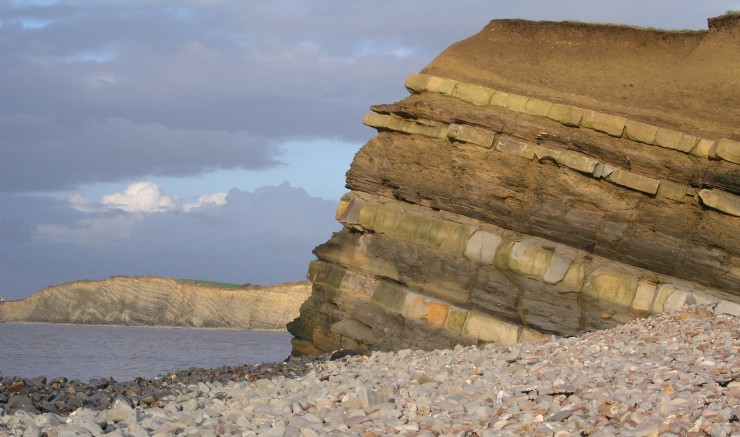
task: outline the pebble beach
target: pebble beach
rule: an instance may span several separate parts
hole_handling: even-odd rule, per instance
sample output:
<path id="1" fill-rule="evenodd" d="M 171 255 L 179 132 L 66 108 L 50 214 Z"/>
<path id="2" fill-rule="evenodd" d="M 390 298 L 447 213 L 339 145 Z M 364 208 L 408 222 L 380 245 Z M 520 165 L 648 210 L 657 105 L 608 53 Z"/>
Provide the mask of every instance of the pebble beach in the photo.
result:
<path id="1" fill-rule="evenodd" d="M 740 436 L 740 318 L 725 314 L 715 314 L 712 307 L 689 308 L 632 321 L 612 329 L 525 344 L 458 347 L 453 350 L 378 352 L 292 359 L 282 363 L 214 369 L 188 369 L 153 378 L 129 381 L 93 380 L 84 384 L 79 381 L 10 378 L 0 379 L 0 436 L 224 436 L 312 436 L 331 435 L 371 437 L 389 435 L 424 436 L 502 436 L 507 435 L 566 436 Z"/>

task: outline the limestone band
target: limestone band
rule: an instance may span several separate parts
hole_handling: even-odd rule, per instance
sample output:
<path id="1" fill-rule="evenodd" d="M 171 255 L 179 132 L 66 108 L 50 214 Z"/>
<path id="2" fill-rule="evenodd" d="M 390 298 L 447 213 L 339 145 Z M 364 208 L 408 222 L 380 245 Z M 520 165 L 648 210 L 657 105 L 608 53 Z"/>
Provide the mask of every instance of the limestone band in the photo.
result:
<path id="1" fill-rule="evenodd" d="M 552 334 L 569 335 L 611 327 L 637 317 L 674 310 L 688 304 L 715 304 L 719 313 L 740 314 L 740 133 L 733 94 L 706 94 L 703 90 L 718 86 L 738 90 L 737 77 L 725 74 L 726 58 L 712 58 L 715 49 L 737 40 L 729 27 L 715 27 L 705 35 L 593 26 L 585 30 L 577 25 L 496 20 L 475 36 L 451 46 L 419 74 L 410 74 L 404 84 L 411 94 L 400 102 L 373 106 L 363 122 L 379 132 L 356 155 L 346 177 L 349 193 L 341 199 L 336 218 L 344 228 L 316 250 L 309 274 L 314 291 L 290 326 L 295 354 L 314 354 L 341 348 L 366 348 L 383 350 L 448 348 L 457 344 L 516 343 Z M 675 59 L 700 58 L 715 74 L 698 78 L 683 64 L 673 66 L 674 87 L 644 79 L 659 76 L 666 67 L 661 60 L 637 56 L 657 51 Z M 588 65 L 594 56 L 614 70 L 598 70 L 586 78 L 576 65 Z M 661 43 L 634 46 L 633 40 L 683 40 L 669 56 Z M 620 88 L 652 83 L 654 88 L 633 94 Z M 500 45 L 522 46 L 526 56 Z M 582 39 L 583 31 L 599 38 Z M 585 83 L 568 76 L 577 73 Z"/>

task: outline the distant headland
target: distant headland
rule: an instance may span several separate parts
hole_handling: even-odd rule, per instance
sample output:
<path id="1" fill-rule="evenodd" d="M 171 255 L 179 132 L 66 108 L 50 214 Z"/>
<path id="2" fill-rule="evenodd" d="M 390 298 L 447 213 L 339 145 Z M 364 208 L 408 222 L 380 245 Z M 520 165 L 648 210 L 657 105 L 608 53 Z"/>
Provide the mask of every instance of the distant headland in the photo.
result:
<path id="1" fill-rule="evenodd" d="M 49 287 L 21 300 L 0 303 L 0 322 L 32 322 L 144 326 L 159 326 L 267 330 L 284 330 L 286 324 L 297 316 L 300 306 L 310 293 L 310 284 L 306 282 L 287 283 L 270 286 L 238 285 L 204 281 L 175 279 L 153 276 L 115 276 L 105 280 L 93 280 L 75 281 Z"/>

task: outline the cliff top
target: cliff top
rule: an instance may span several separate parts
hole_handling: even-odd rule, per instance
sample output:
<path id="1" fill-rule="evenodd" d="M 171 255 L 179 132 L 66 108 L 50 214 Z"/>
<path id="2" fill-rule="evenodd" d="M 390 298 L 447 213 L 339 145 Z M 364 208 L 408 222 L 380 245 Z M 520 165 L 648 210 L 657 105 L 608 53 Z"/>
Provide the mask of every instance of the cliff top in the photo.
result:
<path id="1" fill-rule="evenodd" d="M 740 81 L 737 73 L 740 69 L 740 14 L 732 13 L 720 17 L 710 18 L 708 31 L 668 31 L 615 25 L 572 22 L 537 22 L 522 20 L 493 20 L 477 34 L 451 46 L 429 64 L 422 72 L 510 92 L 573 105 L 604 112 L 624 115 L 630 118 L 708 137 L 722 137 L 740 139 Z"/>

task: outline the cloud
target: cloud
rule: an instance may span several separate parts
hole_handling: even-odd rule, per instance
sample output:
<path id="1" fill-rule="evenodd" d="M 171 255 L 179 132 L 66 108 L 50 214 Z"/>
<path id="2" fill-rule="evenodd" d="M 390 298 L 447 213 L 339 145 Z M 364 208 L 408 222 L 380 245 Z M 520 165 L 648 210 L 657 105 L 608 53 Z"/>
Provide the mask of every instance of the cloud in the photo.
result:
<path id="1" fill-rule="evenodd" d="M 196 202 L 182 205 L 182 211 L 189 212 L 194 209 L 209 205 L 221 206 L 227 203 L 226 196 L 227 198 L 227 192 L 221 192 L 208 195 L 200 195 Z"/>
<path id="2" fill-rule="evenodd" d="M 165 196 L 163 190 L 158 185 L 148 182 L 138 182 L 128 186 L 122 193 L 116 193 L 103 196 L 101 201 L 101 205 L 107 208 L 120 210 L 129 213 L 151 213 L 172 211 L 178 208 L 179 198 Z"/>
<path id="3" fill-rule="evenodd" d="M 71 207 L 79 212 L 91 213 L 109 211 L 118 211 L 130 214 L 139 215 L 176 211 L 188 212 L 194 209 L 209 205 L 221 206 L 225 204 L 227 193 L 223 192 L 202 195 L 193 203 L 183 204 L 178 196 L 167 196 L 162 188 L 154 182 L 140 181 L 129 185 L 121 192 L 104 195 L 99 202 L 95 202 L 77 193 L 72 194 L 68 200 Z"/>
<path id="4" fill-rule="evenodd" d="M 219 131 L 183 128 L 169 128 L 159 123 L 135 123 L 123 118 L 89 119 L 79 126 L 69 125 L 55 115 L 0 114 L 0 129 L 4 134 L 0 140 L 2 155 L 0 162 L 0 191 L 49 191 L 69 189 L 81 184 L 95 182 L 108 182 L 154 175 L 167 176 L 188 176 L 221 169 L 251 169 L 268 168 L 278 164 L 276 144 L 244 131 Z"/>
<path id="5" fill-rule="evenodd" d="M 64 224 L 44 223 L 38 225 L 35 232 L 36 238 L 41 241 L 89 246 L 103 246 L 112 242 L 130 239 L 135 226 L 151 214 L 174 213 L 192 213 L 196 209 L 208 206 L 224 206 L 227 202 L 227 192 L 200 195 L 194 203 L 183 203 L 178 196 L 167 196 L 162 188 L 155 183 L 143 181 L 130 184 L 123 191 L 104 195 L 98 203 L 75 192 L 68 199 L 69 207 L 85 215 L 81 219 L 73 223 Z"/>
<path id="6" fill-rule="evenodd" d="M 383 33 L 370 17 L 346 15 L 374 11 L 368 7 L 357 8 L 336 4 L 327 10 L 324 6 L 247 5 L 239 2 L 207 3 L 112 3 L 96 5 L 67 3 L 44 5 L 17 5 L 5 11 L 0 30 L 0 91 L 0 128 L 8 127 L 14 135 L 0 137 L 0 191 L 13 192 L 69 190 L 84 184 L 130 180 L 150 175 L 193 176 L 216 170 L 237 168 L 256 169 L 278 164 L 277 145 L 296 139 L 339 139 L 361 144 L 371 135 L 360 120 L 371 104 L 396 99 L 406 93 L 401 85 L 405 74 L 419 69 L 434 53 L 423 54 L 409 37 Z M 43 21 L 47 25 L 33 29 L 21 27 L 20 20 Z M 370 44 L 374 50 L 361 51 Z"/>
<path id="7" fill-rule="evenodd" d="M 53 224 L 43 223 L 38 225 L 35 231 L 36 240 L 44 243 L 69 244 L 80 246 L 105 246 L 115 242 L 130 239 L 133 229 L 139 218 L 120 215 L 116 216 L 100 217 L 92 219 L 81 219 L 72 225 L 64 224 Z"/>
<path id="8" fill-rule="evenodd" d="M 177 209 L 146 214 L 100 209 L 101 202 L 90 202 L 95 208 L 82 211 L 69 207 L 69 202 L 34 196 L 20 197 L 0 194 L 0 226 L 0 247 L 0 276 L 1 292 L 13 299 L 26 295 L 50 285 L 73 280 L 103 278 L 114 275 L 159 275 L 178 278 L 206 279 L 237 283 L 267 284 L 304 280 L 312 249 L 341 227 L 334 219 L 336 202 L 309 196 L 304 190 L 285 184 L 275 186 L 265 186 L 250 192 L 234 189 L 224 196 L 220 194 L 205 196 L 197 201 L 200 206 L 189 208 L 184 203 Z"/>
<path id="9" fill-rule="evenodd" d="M 407 73 L 418 71 L 449 44 L 476 33 L 492 18 L 571 19 L 623 22 L 642 25 L 705 28 L 705 17 L 720 14 L 735 4 L 737 0 L 709 0 L 676 7 L 664 0 L 652 3 L 569 0 L 556 4 L 541 0 L 526 2 L 473 0 L 458 8 L 443 2 L 352 2 L 329 0 L 311 2 L 165 1 L 155 2 L 6 2 L 0 21 L 0 128 L 4 134 L 0 139 L 0 190 L 7 192 L 67 190 L 85 184 L 139 179 L 151 175 L 193 176 L 216 170 L 234 168 L 255 169 L 277 164 L 276 146 L 288 141 L 330 139 L 361 144 L 372 135 L 360 122 L 369 105 L 397 100 L 407 95 L 402 84 Z M 24 22 L 44 25 L 23 26 Z"/>

